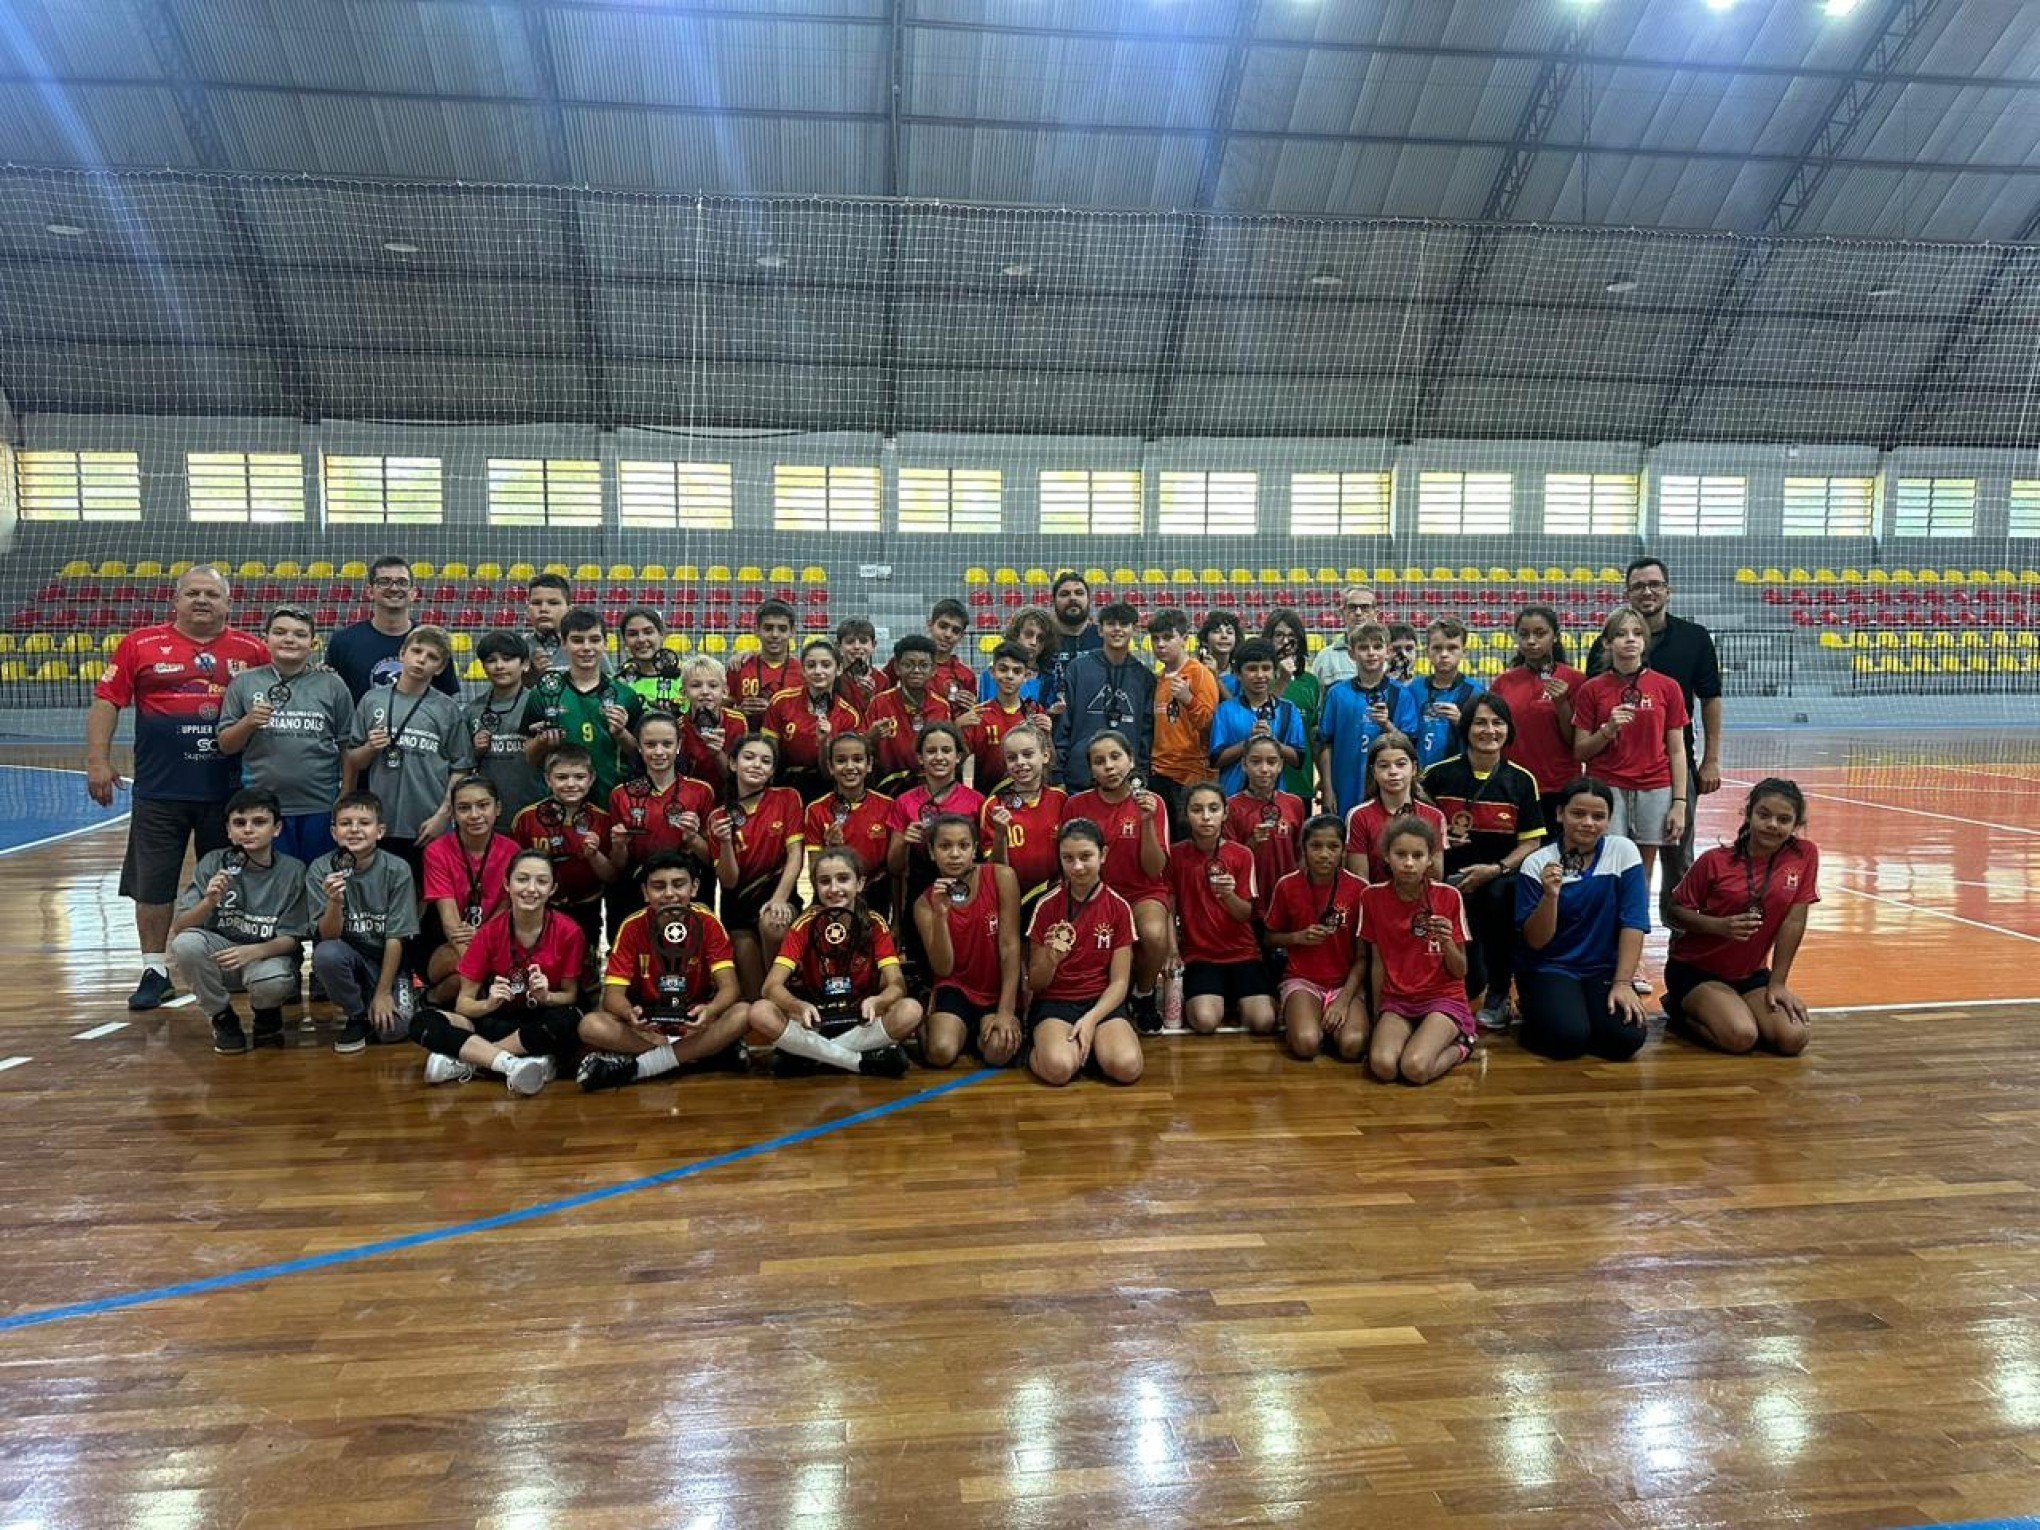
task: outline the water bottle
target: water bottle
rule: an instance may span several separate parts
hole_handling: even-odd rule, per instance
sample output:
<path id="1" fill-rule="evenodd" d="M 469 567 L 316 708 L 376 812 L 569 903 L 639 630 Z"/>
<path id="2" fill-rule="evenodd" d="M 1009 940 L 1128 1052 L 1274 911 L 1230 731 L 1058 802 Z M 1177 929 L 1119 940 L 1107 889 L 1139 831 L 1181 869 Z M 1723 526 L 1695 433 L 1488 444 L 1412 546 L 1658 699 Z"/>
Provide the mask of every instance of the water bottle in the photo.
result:
<path id="1" fill-rule="evenodd" d="M 1182 1031 L 1184 1026 L 1183 968 L 1180 962 L 1172 959 L 1164 971 L 1161 988 L 1161 1012 L 1164 1030 Z"/>

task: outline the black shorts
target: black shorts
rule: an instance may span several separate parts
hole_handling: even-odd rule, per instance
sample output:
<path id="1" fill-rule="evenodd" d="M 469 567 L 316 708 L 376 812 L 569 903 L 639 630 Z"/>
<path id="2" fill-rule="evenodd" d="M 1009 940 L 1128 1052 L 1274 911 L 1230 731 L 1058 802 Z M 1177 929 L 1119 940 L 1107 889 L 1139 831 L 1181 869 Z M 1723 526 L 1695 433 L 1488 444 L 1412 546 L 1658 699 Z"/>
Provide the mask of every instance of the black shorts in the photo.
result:
<path id="1" fill-rule="evenodd" d="M 1224 999 L 1227 1010 L 1236 1012 L 1241 1000 L 1258 997 L 1273 1000 L 1276 987 L 1264 962 L 1257 958 L 1227 963 L 1187 962 L 1183 971 L 1183 996 L 1186 1002 L 1197 997 L 1218 996 Z"/>
<path id="2" fill-rule="evenodd" d="M 1772 978 L 1768 968 L 1760 969 L 1741 980 L 1731 980 L 1709 972 L 1695 965 L 1674 959 L 1667 961 L 1663 972 L 1666 989 L 1664 1007 L 1668 1018 L 1682 1015 L 1685 998 L 1701 985 L 1710 982 L 1723 983 L 1740 996 L 1765 989 Z"/>
<path id="3" fill-rule="evenodd" d="M 984 1017 L 997 1012 L 996 1002 L 981 1004 L 967 996 L 960 988 L 949 984 L 937 984 L 932 993 L 928 1007 L 928 1014 L 949 1014 L 961 1019 L 974 1037 Z"/>
<path id="4" fill-rule="evenodd" d="M 1025 1020 L 1024 1031 L 1030 1042 L 1036 1028 L 1045 1021 L 1060 1021 L 1073 1027 L 1093 1006 L 1094 1000 L 1060 1000 L 1037 997 L 1030 1006 Z M 1101 1024 L 1127 1019 L 1123 1007 L 1120 1011 L 1105 1017 Z"/>
<path id="5" fill-rule="evenodd" d="M 760 890 L 734 889 L 725 892 L 720 920 L 732 936 L 741 933 L 757 934 L 764 906 L 769 902 L 777 879 Z M 788 902 L 797 914 L 804 905 L 797 892 L 789 896 Z"/>
<path id="6" fill-rule="evenodd" d="M 119 894 L 142 904 L 172 905 L 180 890 L 187 844 L 192 844 L 195 857 L 228 846 L 223 801 L 200 802 L 136 797 L 132 803 L 128 839 L 118 886 Z"/>

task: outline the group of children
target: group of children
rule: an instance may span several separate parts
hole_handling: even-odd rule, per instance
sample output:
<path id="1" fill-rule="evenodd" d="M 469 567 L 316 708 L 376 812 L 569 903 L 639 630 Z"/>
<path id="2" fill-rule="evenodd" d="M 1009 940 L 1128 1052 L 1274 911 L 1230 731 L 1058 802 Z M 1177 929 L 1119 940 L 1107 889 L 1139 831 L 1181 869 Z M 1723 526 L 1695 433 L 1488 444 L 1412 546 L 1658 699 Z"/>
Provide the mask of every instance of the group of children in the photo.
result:
<path id="1" fill-rule="evenodd" d="M 1325 1050 L 1389 1079 L 1430 1082 L 1470 1055 L 1478 1027 L 1504 1028 L 1523 924 L 1519 881 L 1583 764 L 1616 806 L 1609 829 L 1648 851 L 1683 827 L 1686 715 L 1678 687 L 1647 669 L 1643 622 L 1625 610 L 1606 625 L 1610 669 L 1590 680 L 1566 664 L 1554 612 L 1525 608 L 1515 663 L 1490 691 L 1459 671 L 1464 629 L 1432 623 L 1429 674 L 1395 679 L 1390 631 L 1366 622 L 1347 635 L 1355 675 L 1298 702 L 1304 631 L 1190 648 L 1183 612 L 1149 618 L 1158 670 L 1131 654 L 1138 613 L 1106 605 L 1095 646 L 1053 656 L 1054 626 L 1019 623 L 980 677 L 959 655 L 967 613 L 947 600 L 874 671 L 875 633 L 861 621 L 793 648 L 794 612 L 772 601 L 758 610 L 759 649 L 733 666 L 671 654 L 656 611 L 626 612 L 612 669 L 605 617 L 534 584 L 530 632 L 488 632 L 474 645 L 488 688 L 464 704 L 434 688 L 452 645 L 438 628 L 411 630 L 395 678 L 359 699 L 312 661 L 317 635 L 301 608 L 277 607 L 266 622 L 271 664 L 236 676 L 222 706 L 217 746 L 242 758 L 247 786 L 228 805 L 229 848 L 201 859 L 179 903 L 170 954 L 211 1020 L 218 1051 L 280 1045 L 301 940 L 313 940 L 313 978 L 342 1013 L 337 1051 L 410 1037 L 426 1048 L 432 1083 L 500 1072 L 513 1092 L 535 1092 L 577 1051 L 581 1086 L 596 1090 L 769 1047 L 784 1066 L 902 1075 L 912 1040 L 927 1067 L 968 1053 L 1063 1084 L 1087 1068 L 1129 1084 L 1176 994 L 1188 1030 L 1209 1033 L 1230 1019 L 1308 1059 Z M 1797 796 L 1788 815 L 1753 797 L 1731 865 L 1711 851 L 1682 885 L 1667 1006 L 1715 1046 L 1796 1050 L 1771 1013 L 1805 1016 L 1784 982 L 1812 894 L 1811 862 L 1791 873 L 1795 901 L 1759 918 L 1781 854 L 1805 854 Z M 231 1007 L 242 990 L 254 1008 L 252 1038 Z M 1749 906 L 1726 908 L 1739 875 Z"/>

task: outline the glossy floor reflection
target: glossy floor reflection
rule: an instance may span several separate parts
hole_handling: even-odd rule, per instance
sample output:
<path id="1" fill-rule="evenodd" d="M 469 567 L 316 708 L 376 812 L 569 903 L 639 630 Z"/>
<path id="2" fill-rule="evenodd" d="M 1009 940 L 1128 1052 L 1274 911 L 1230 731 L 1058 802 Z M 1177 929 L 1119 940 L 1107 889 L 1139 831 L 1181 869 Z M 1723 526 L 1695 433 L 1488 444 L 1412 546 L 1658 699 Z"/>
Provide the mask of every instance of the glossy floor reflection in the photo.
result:
<path id="1" fill-rule="evenodd" d="M 1933 1006 L 1823 1016 L 1806 1059 L 1723 1059 L 1660 1039 L 1629 1067 L 1546 1065 L 1503 1043 L 1431 1089 L 1379 1088 L 1328 1062 L 1296 1066 L 1240 1036 L 1159 1042 L 1139 1088 L 1047 1091 L 1004 1076 L 774 1154 L 569 1214 L 258 1286 L 0 1336 L 0 1525 L 897 1525 L 1894 1526 L 2011 1515 L 2040 1505 L 2040 1095 L 2017 1045 L 2040 1014 L 2028 999 L 2040 769 L 2002 738 L 1964 764 L 1890 759 L 1888 742 L 1804 765 L 1830 889 L 1805 959 L 1805 988 L 1825 1004 Z M 188 1008 L 96 1037 L 132 978 L 104 846 L 90 839 L 0 862 L 18 916 L 0 940 L 0 1055 L 32 1059 L 0 1074 L 4 1311 L 21 1311 L 379 1240 L 622 1181 L 877 1105 L 921 1084 L 698 1078 L 590 1098 L 560 1087 L 525 1102 L 483 1085 L 425 1092 L 402 1052 L 213 1058 Z M 1774 735 L 1752 735 L 1735 777 L 1775 770 Z M 56 972 L 35 957 L 39 940 L 70 951 Z"/>

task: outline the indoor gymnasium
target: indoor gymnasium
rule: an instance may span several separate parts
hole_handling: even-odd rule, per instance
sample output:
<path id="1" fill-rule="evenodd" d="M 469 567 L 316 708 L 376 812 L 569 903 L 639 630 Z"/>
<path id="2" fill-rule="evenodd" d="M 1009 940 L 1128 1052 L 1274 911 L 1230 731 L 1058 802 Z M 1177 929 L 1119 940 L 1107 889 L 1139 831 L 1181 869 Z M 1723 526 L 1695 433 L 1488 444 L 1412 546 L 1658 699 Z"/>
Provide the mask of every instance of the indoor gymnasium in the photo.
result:
<path id="1" fill-rule="evenodd" d="M 2040 1092 L 2022 1056 L 2040 994 L 2040 6 L 2021 0 L 0 0 L 0 1528 L 1396 1526 L 1396 1530 L 1860 1530 L 2040 1522 Z"/>

